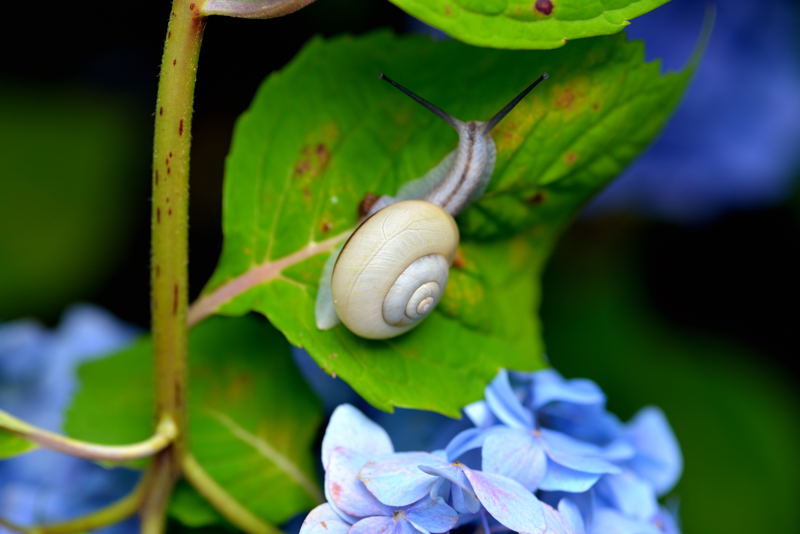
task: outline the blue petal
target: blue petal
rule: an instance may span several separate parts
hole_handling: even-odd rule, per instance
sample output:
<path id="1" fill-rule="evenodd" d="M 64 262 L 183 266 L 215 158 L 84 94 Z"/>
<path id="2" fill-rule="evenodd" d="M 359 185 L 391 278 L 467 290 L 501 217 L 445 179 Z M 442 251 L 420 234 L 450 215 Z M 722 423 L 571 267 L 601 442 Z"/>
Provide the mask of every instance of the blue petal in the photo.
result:
<path id="1" fill-rule="evenodd" d="M 594 473 L 588 473 L 567 468 L 560 465 L 552 461 L 548 461 L 547 470 L 544 478 L 538 487 L 542 490 L 553 491 L 562 491 L 570 493 L 581 493 L 591 488 L 603 475 Z"/>
<path id="2" fill-rule="evenodd" d="M 624 427 L 617 417 L 606 411 L 602 405 L 584 405 L 568 403 L 551 403 L 537 410 L 536 415 L 541 427 L 552 429 L 571 436 L 582 441 L 589 442 L 600 446 L 604 446 L 618 439 L 623 435 Z"/>
<path id="3" fill-rule="evenodd" d="M 539 440 L 535 438 L 531 431 L 507 428 L 500 428 L 490 432 L 484 443 L 482 450 L 482 471 L 502 475 L 517 481 L 530 491 L 536 490 L 545 475 L 547 464 L 547 458 Z"/>
<path id="4" fill-rule="evenodd" d="M 508 379 L 508 375 L 505 370 L 501 370 L 498 375 L 486 389 L 485 394 L 486 401 L 493 414 L 501 421 L 508 426 L 515 428 L 533 428 L 533 414 L 523 406 L 510 384 Z"/>
<path id="5" fill-rule="evenodd" d="M 638 477 L 629 470 L 620 474 L 605 476 L 597 485 L 598 493 L 620 511 L 630 517 L 644 521 L 656 514 L 658 507 L 656 496 L 652 487 L 648 482 Z"/>
<path id="6" fill-rule="evenodd" d="M 679 445 L 664 414 L 660 409 L 653 407 L 646 407 L 639 411 L 627 427 L 628 437 L 638 452 L 630 464 L 633 469 L 652 484 L 659 496 L 668 492 L 678 480 L 682 471 L 683 461 Z"/>
<path id="7" fill-rule="evenodd" d="M 347 534 L 350 527 L 350 525 L 342 521 L 333 509 L 326 503 L 315 507 L 307 516 L 300 529 L 299 534 Z"/>
<path id="8" fill-rule="evenodd" d="M 445 449 L 446 457 L 449 461 L 454 461 L 467 452 L 481 447 L 487 435 L 487 431 L 480 428 L 470 428 L 459 433 L 449 442 Z"/>
<path id="9" fill-rule="evenodd" d="M 358 518 L 381 515 L 391 515 L 391 510 L 379 502 L 366 488 L 357 477 L 359 471 L 367 461 L 366 457 L 346 448 L 338 447 L 331 450 L 328 466 L 325 476 L 325 495 L 330 504 L 337 510 L 344 514 L 343 519 L 353 523 Z"/>
<path id="10" fill-rule="evenodd" d="M 482 401 L 477 401 L 464 407 L 464 411 L 467 416 L 474 425 L 479 428 L 490 426 L 496 423 L 496 419 L 492 414 L 486 402 Z"/>
<path id="11" fill-rule="evenodd" d="M 603 458 L 603 449 L 588 443 L 580 441 L 558 432 L 542 429 L 540 433 L 548 457 L 556 463 L 574 470 L 590 473 L 620 473 L 621 469 Z"/>
<path id="12" fill-rule="evenodd" d="M 533 396 L 533 408 L 537 409 L 546 404 L 557 401 L 579 404 L 592 405 L 601 405 L 605 403 L 605 396 L 602 391 L 593 381 L 586 379 L 580 379 L 564 380 L 559 373 L 552 369 L 548 369 L 534 373 L 532 386 Z"/>
<path id="13" fill-rule="evenodd" d="M 426 499 L 419 503 L 407 509 L 405 512 L 407 518 L 417 529 L 435 533 L 447 532 L 455 526 L 458 520 L 458 514 L 440 498 L 435 499 Z"/>
<path id="14" fill-rule="evenodd" d="M 450 493 L 450 499 L 453 506 L 458 513 L 465 514 L 473 514 L 479 511 L 480 505 L 463 470 L 463 464 L 457 462 L 449 464 L 442 464 L 438 466 L 430 466 L 420 465 L 419 468 L 423 471 L 432 475 L 438 476 L 443 483 L 434 485 L 431 492 L 432 497 L 446 497 Z"/>
<path id="15" fill-rule="evenodd" d="M 397 523 L 390 517 L 382 517 L 368 517 L 357 522 L 351 527 L 348 534 L 400 534 L 402 531 Z"/>
<path id="16" fill-rule="evenodd" d="M 663 507 L 650 521 L 664 534 L 681 534 L 680 528 L 675 513 Z"/>
<path id="17" fill-rule="evenodd" d="M 358 477 L 372 494 L 383 504 L 391 506 L 406 506 L 419 500 L 429 493 L 433 484 L 437 479 L 433 476 L 421 471 L 418 466 L 422 464 L 441 465 L 443 460 L 431 454 L 422 452 L 406 452 L 380 457 L 375 460 L 368 461 L 360 471 Z"/>
<path id="18" fill-rule="evenodd" d="M 348 404 L 344 404 L 337 407 L 332 414 L 322 442 L 322 466 L 327 469 L 331 451 L 338 447 L 344 447 L 369 457 L 373 457 L 392 453 L 394 449 L 387 433 L 378 425 L 369 419 L 353 406 Z"/>
<path id="19" fill-rule="evenodd" d="M 542 505 L 543 513 L 546 525 L 545 534 L 584 534 L 584 530 L 576 530 L 569 524 L 564 516 L 560 512 L 548 505 L 543 503 Z M 528 533 L 520 533 L 524 534 Z"/>
<path id="20" fill-rule="evenodd" d="M 472 490 L 466 490 L 461 487 L 452 484 L 451 495 L 451 500 L 453 508 L 460 514 L 475 514 L 480 511 L 481 505 L 477 497 Z"/>
<path id="21" fill-rule="evenodd" d="M 558 510 L 571 532 L 578 534 L 585 534 L 585 525 L 579 508 L 575 502 L 570 499 L 565 498 L 560 501 L 558 505 Z"/>
<path id="22" fill-rule="evenodd" d="M 544 534 L 546 526 L 542 506 L 533 494 L 517 482 L 508 478 L 494 474 L 471 470 L 463 466 L 464 472 L 480 502 L 489 514 L 500 523 L 513 531 Z"/>
<path id="23" fill-rule="evenodd" d="M 593 519 L 589 533 L 592 534 L 663 534 L 654 525 L 634 520 L 611 508 L 600 508 L 595 510 Z"/>
<path id="24" fill-rule="evenodd" d="M 419 469 L 428 474 L 441 477 L 447 480 L 458 487 L 470 492 L 472 491 L 472 489 L 464 474 L 463 465 L 457 462 L 453 463 L 443 463 L 437 466 L 431 465 L 419 465 Z"/>

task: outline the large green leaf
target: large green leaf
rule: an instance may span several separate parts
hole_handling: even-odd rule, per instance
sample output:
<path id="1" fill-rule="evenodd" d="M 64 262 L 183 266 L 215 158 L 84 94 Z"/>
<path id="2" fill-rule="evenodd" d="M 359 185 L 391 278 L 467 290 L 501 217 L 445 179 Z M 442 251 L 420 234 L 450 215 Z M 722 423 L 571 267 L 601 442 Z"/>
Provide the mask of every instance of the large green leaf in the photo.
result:
<path id="1" fill-rule="evenodd" d="M 311 446 L 321 419 L 321 406 L 293 365 L 287 344 L 281 335 L 259 318 L 244 317 L 236 319 L 217 318 L 194 329 L 190 335 L 190 450 L 198 464 L 213 481 L 255 517 L 265 522 L 279 524 L 295 514 L 311 507 L 320 499 L 316 486 Z M 130 348 L 108 358 L 84 364 L 78 371 L 81 385 L 68 413 L 66 429 L 71 436 L 106 443 L 121 443 L 139 440 L 151 433 L 153 408 L 152 349 L 150 340 L 142 340 Z M 174 505 L 180 518 L 203 524 L 210 515 L 197 506 L 196 498 Z"/>
<path id="2" fill-rule="evenodd" d="M 677 103 L 689 74 L 660 75 L 658 63 L 645 63 L 642 44 L 618 36 L 581 41 L 554 52 L 528 52 L 479 49 L 456 43 L 378 33 L 359 38 L 312 41 L 284 71 L 269 78 L 237 125 L 226 171 L 224 194 L 224 247 L 217 270 L 190 314 L 193 323 L 214 312 L 236 315 L 257 309 L 294 343 L 307 349 L 323 369 L 344 379 L 372 404 L 386 410 L 395 406 L 428 409 L 456 416 L 463 405 L 481 397 L 485 385 L 500 368 L 533 369 L 543 366 L 536 314 L 538 298 L 537 274 L 557 233 L 584 202 L 640 152 L 655 135 Z M 486 195 L 461 217 L 462 246 L 445 295 L 437 311 L 412 332 L 384 342 L 361 340 L 341 326 L 324 332 L 315 329 L 313 307 L 322 266 L 335 244 L 357 223 L 357 206 L 367 191 L 391 195 L 404 182 L 423 174 L 454 148 L 456 137 L 443 122 L 376 78 L 383 70 L 462 119 L 486 119 L 543 70 L 552 76 L 495 129 L 498 157 L 495 175 Z"/>
<path id="3" fill-rule="evenodd" d="M 446 32 L 456 38 L 473 45 L 517 49 L 549 49 L 561 47 L 569 40 L 580 38 L 617 33 L 629 24 L 628 20 L 643 14 L 664 4 L 669 0 L 391 0 L 394 4 L 428 24 Z"/>

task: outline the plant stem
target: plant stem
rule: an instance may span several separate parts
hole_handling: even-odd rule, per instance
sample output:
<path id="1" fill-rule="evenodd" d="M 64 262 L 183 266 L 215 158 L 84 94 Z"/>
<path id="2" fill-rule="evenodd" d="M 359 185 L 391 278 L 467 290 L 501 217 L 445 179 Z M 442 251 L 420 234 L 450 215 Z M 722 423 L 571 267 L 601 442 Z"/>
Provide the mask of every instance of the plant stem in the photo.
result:
<path id="1" fill-rule="evenodd" d="M 91 460 L 119 462 L 138 459 L 152 456 L 164 449 L 172 442 L 176 435 L 176 429 L 174 423 L 169 419 L 165 419 L 160 422 L 154 435 L 147 439 L 137 443 L 125 445 L 103 445 L 74 439 L 36 427 L 14 417 L 0 409 L 0 428 L 33 442 L 44 448 Z"/>
<path id="2" fill-rule="evenodd" d="M 175 422 L 178 432 L 174 445 L 155 458 L 157 484 L 151 484 L 151 492 L 142 510 L 142 520 L 148 532 L 155 533 L 163 531 L 163 515 L 171 488 L 180 470 L 178 459 L 186 449 L 186 392 L 187 328 L 186 319 L 188 283 L 188 206 L 192 112 L 197 65 L 205 22 L 196 3 L 190 0 L 173 0 L 162 60 L 155 117 L 155 128 L 153 158 L 151 301 L 151 310 L 155 365 L 156 408 L 158 419 L 169 418 Z"/>

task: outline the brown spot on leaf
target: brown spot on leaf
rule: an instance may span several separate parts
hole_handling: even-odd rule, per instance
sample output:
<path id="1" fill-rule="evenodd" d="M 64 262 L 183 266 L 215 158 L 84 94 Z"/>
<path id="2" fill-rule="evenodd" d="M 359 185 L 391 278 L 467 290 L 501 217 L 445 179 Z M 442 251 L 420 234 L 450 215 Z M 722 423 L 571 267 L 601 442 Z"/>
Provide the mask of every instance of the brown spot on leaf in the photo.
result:
<path id="1" fill-rule="evenodd" d="M 295 175 L 300 176 L 306 173 L 311 167 L 311 161 L 304 159 L 298 162 L 295 168 Z"/>
<path id="2" fill-rule="evenodd" d="M 156 223 L 159 224 L 160 222 L 161 216 L 160 207 L 157 207 L 156 212 Z"/>
<path id="3" fill-rule="evenodd" d="M 527 199 L 527 203 L 534 205 L 538 205 L 544 202 L 545 198 L 545 196 L 543 192 L 539 191 L 532 195 Z"/>
<path id="4" fill-rule="evenodd" d="M 171 216 L 172 214 L 172 208 L 169 208 L 168 211 L 168 215 Z"/>
<path id="5" fill-rule="evenodd" d="M 550 15 L 554 9 L 554 5 L 552 0 L 536 0 L 534 6 L 534 10 L 544 15 Z"/>
<path id="6" fill-rule="evenodd" d="M 160 265 L 156 264 L 154 269 L 155 273 L 155 277 L 158 278 L 160 275 Z"/>
<path id="7" fill-rule="evenodd" d="M 178 130 L 179 136 L 182 136 L 183 131 L 184 127 L 184 120 L 180 118 Z"/>
<path id="8" fill-rule="evenodd" d="M 364 195 L 364 196 L 358 206 L 358 214 L 359 218 L 365 217 L 380 196 L 373 193 L 369 192 Z"/>
<path id="9" fill-rule="evenodd" d="M 160 106 L 159 109 L 159 116 L 163 116 L 163 106 Z"/>
<path id="10" fill-rule="evenodd" d="M 565 156 L 565 164 L 570 165 L 574 164 L 578 157 L 578 153 L 570 151 Z"/>
<path id="11" fill-rule="evenodd" d="M 193 11 L 195 8 L 195 3 L 190 3 L 189 8 L 189 9 Z"/>
<path id="12" fill-rule="evenodd" d="M 175 66 L 176 66 L 177 60 L 175 59 L 172 60 L 172 65 Z"/>
<path id="13" fill-rule="evenodd" d="M 600 103 L 596 102 L 594 104 L 593 102 L 592 109 L 595 111 L 597 111 L 601 108 Z"/>
<path id="14" fill-rule="evenodd" d="M 452 15 L 452 9 L 450 5 L 448 4 L 447 3 L 444 7 L 444 11 L 445 15 L 450 16 Z"/>
<path id="15" fill-rule="evenodd" d="M 332 226 L 332 225 L 329 221 L 323 220 L 320 225 L 320 228 L 323 233 L 327 233 L 331 230 Z"/>
<path id="16" fill-rule="evenodd" d="M 555 102 L 556 107 L 565 108 L 569 108 L 575 100 L 575 93 L 569 88 L 565 88 L 557 98 Z"/>
<path id="17" fill-rule="evenodd" d="M 305 198 L 305 199 L 310 201 L 313 198 L 311 190 L 307 187 L 304 187 L 303 190 L 303 195 Z"/>

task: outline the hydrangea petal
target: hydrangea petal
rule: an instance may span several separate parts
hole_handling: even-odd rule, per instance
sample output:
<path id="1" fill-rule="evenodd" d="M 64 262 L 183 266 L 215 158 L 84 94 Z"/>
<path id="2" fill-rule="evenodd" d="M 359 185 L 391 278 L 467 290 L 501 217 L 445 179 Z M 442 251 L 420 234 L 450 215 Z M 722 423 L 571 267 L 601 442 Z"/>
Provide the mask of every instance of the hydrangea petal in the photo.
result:
<path id="1" fill-rule="evenodd" d="M 532 428 L 534 422 L 532 413 L 523 406 L 510 384 L 506 370 L 501 370 L 497 376 L 485 390 L 485 397 L 488 406 L 496 417 L 506 425 L 513 428 Z"/>
<path id="2" fill-rule="evenodd" d="M 537 418 L 541 426 L 558 431 L 579 440 L 600 446 L 604 446 L 617 439 L 624 433 L 624 427 L 617 417 L 606 411 L 602 405 L 583 405 L 568 403 L 551 403 L 536 410 Z"/>
<path id="3" fill-rule="evenodd" d="M 486 438 L 482 450 L 482 471 L 498 474 L 515 480 L 531 491 L 536 490 L 545 475 L 547 464 L 547 458 L 539 440 L 534 437 L 531 431 L 523 431 L 518 429 L 500 428 L 492 431 Z"/>
<path id="4" fill-rule="evenodd" d="M 641 476 L 651 482 L 659 496 L 665 494 L 674 486 L 681 474 L 683 465 L 682 456 L 679 445 L 663 412 L 655 407 L 646 407 L 639 411 L 627 426 L 628 437 L 634 445 L 638 453 L 631 462 L 631 467 Z"/>
<path id="5" fill-rule="evenodd" d="M 350 527 L 350 525 L 342 521 L 329 504 L 325 503 L 318 506 L 311 511 L 302 523 L 299 534 L 347 534 Z"/>
<path id="6" fill-rule="evenodd" d="M 587 491 L 604 475 L 596 473 L 590 473 L 574 470 L 560 465 L 552 461 L 548 461 L 547 470 L 545 476 L 539 486 L 540 489 L 548 491 L 561 491 L 571 493 L 581 493 Z"/>
<path id="7" fill-rule="evenodd" d="M 556 371 L 552 369 L 546 369 L 533 374 L 533 398 L 532 405 L 535 410 L 546 404 L 557 401 L 589 405 L 601 405 L 605 403 L 605 395 L 596 383 L 587 379 L 576 379 L 566 380 Z"/>
<path id="8" fill-rule="evenodd" d="M 470 428 L 459 433 L 449 442 L 445 449 L 445 453 L 448 460 L 454 461 L 467 452 L 481 447 L 488 434 L 486 430 L 478 428 Z"/>
<path id="9" fill-rule="evenodd" d="M 361 520 L 354 524 L 350 529 L 348 534 L 400 534 L 402 531 L 392 517 L 386 516 L 377 516 L 373 517 L 368 517 Z"/>
<path id="10" fill-rule="evenodd" d="M 481 504 L 472 490 L 467 490 L 453 484 L 451 492 L 451 499 L 453 507 L 459 514 L 475 514 L 479 512 L 481 508 Z"/>
<path id="11" fill-rule="evenodd" d="M 330 456 L 332 450 L 338 447 L 345 447 L 366 456 L 371 457 L 388 454 L 394 451 L 391 440 L 385 430 L 368 418 L 356 408 L 348 404 L 342 404 L 335 409 L 331 417 L 322 441 L 322 467 L 327 468 Z"/>
<path id="12" fill-rule="evenodd" d="M 482 428 L 495 424 L 496 420 L 485 401 L 478 401 L 465 406 L 463 410 L 475 427 Z"/>
<path id="13" fill-rule="evenodd" d="M 579 471 L 591 473 L 617 473 L 621 472 L 620 468 L 603 458 L 603 449 L 588 443 L 580 441 L 558 432 L 542 429 L 540 433 L 548 455 L 553 461 L 565 467 Z"/>
<path id="14" fill-rule="evenodd" d="M 496 474 L 474 471 L 464 467 L 464 472 L 481 504 L 492 517 L 506 527 L 514 531 L 536 534 L 544 534 L 546 526 L 541 503 L 533 494 L 516 481 Z"/>
<path id="15" fill-rule="evenodd" d="M 441 477 L 447 480 L 453 484 L 467 491 L 473 491 L 462 469 L 463 465 L 457 462 L 453 463 L 443 463 L 437 466 L 433 465 L 419 465 L 419 469 L 428 474 Z"/>
<path id="16" fill-rule="evenodd" d="M 455 510 L 446 504 L 442 498 L 426 499 L 415 505 L 407 509 L 405 513 L 408 521 L 420 530 L 424 530 L 433 533 L 438 533 L 447 532 L 455 526 L 458 520 L 458 515 Z"/>
<path id="17" fill-rule="evenodd" d="M 578 534 L 585 534 L 585 525 L 578 505 L 570 499 L 565 498 L 560 501 L 558 505 L 558 510 L 571 532 Z"/>
<path id="18" fill-rule="evenodd" d="M 342 519 L 349 520 L 371 516 L 390 514 L 390 509 L 383 505 L 371 494 L 357 477 L 358 473 L 367 461 L 366 457 L 349 449 L 338 447 L 331 450 L 328 467 L 325 477 L 325 494 L 328 501 L 338 510 L 347 515 Z"/>
<path id="19" fill-rule="evenodd" d="M 597 492 L 627 516 L 641 520 L 647 520 L 655 515 L 658 510 L 658 504 L 654 490 L 648 482 L 638 477 L 629 470 L 620 474 L 606 476 L 597 484 Z"/>
<path id="20" fill-rule="evenodd" d="M 437 478 L 420 470 L 418 466 L 422 464 L 435 465 L 442 465 L 442 460 L 433 454 L 421 452 L 406 452 L 380 457 L 375 460 L 368 461 L 359 472 L 358 477 L 372 494 L 383 504 L 391 506 L 406 506 L 419 500 L 429 493 Z"/>
<path id="21" fill-rule="evenodd" d="M 600 508 L 595 510 L 593 519 L 589 533 L 592 534 L 662 534 L 656 526 L 629 518 L 617 511 L 611 508 Z"/>

